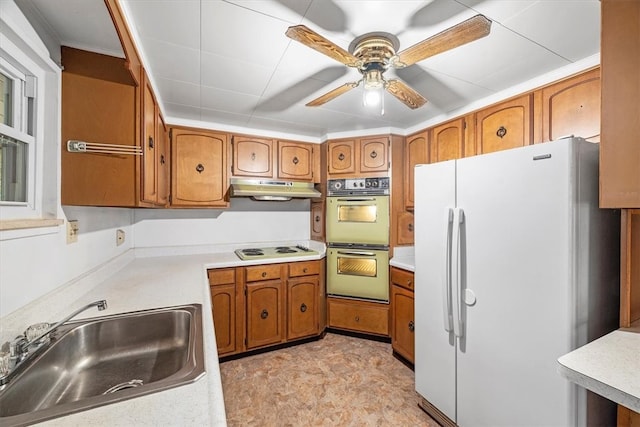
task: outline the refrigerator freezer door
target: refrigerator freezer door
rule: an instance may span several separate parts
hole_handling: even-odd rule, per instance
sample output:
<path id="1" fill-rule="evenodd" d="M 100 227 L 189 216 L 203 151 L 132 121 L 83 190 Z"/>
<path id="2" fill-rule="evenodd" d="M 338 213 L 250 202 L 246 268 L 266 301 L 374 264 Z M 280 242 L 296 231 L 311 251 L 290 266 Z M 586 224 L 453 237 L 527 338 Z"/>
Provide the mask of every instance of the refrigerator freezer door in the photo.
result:
<path id="1" fill-rule="evenodd" d="M 456 342 L 452 325 L 451 288 L 447 280 L 451 273 L 451 259 L 447 254 L 447 247 L 452 247 L 453 210 L 455 206 L 455 161 L 449 161 L 428 165 L 417 166 L 415 170 L 415 254 L 416 264 L 415 277 L 416 281 L 415 294 L 415 375 L 417 392 L 452 420 L 456 420 L 455 392 L 456 388 Z"/>
<path id="2" fill-rule="evenodd" d="M 571 144 L 549 143 L 459 160 L 457 164 L 457 206 L 465 211 L 461 232 L 461 296 L 473 293 L 476 302 L 472 305 L 461 304 L 464 331 L 458 344 L 457 363 L 457 422 L 459 426 L 572 425 L 571 386 L 557 374 L 556 359 L 571 347 L 572 288 L 571 283 L 571 241 L 573 185 Z M 425 344 L 424 353 L 430 346 Z"/>

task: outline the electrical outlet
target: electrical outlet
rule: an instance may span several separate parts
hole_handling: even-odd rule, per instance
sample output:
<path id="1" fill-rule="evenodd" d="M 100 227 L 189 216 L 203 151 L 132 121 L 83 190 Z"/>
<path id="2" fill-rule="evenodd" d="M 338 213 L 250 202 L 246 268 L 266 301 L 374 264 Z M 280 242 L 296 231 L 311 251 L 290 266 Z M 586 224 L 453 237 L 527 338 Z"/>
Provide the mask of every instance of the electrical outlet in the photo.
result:
<path id="1" fill-rule="evenodd" d="M 119 229 L 117 230 L 116 231 L 116 241 L 117 247 L 125 242 L 125 231 L 120 229 Z"/>
<path id="2" fill-rule="evenodd" d="M 78 240 L 79 227 L 78 220 L 69 220 L 67 223 L 67 244 L 69 244 L 77 242 Z"/>

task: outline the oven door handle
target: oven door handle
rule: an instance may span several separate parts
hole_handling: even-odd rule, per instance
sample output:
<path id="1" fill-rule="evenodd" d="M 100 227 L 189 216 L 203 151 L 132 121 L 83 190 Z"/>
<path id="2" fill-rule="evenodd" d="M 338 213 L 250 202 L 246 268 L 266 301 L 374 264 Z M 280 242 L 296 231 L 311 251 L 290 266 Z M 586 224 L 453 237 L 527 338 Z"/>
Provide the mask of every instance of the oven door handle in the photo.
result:
<path id="1" fill-rule="evenodd" d="M 377 255 L 376 254 L 372 252 L 354 251 L 337 251 L 338 254 L 344 255 L 361 256 L 374 257 Z"/>
<path id="2" fill-rule="evenodd" d="M 342 202 L 367 202 L 374 201 L 377 199 L 373 198 L 338 198 L 337 201 Z"/>

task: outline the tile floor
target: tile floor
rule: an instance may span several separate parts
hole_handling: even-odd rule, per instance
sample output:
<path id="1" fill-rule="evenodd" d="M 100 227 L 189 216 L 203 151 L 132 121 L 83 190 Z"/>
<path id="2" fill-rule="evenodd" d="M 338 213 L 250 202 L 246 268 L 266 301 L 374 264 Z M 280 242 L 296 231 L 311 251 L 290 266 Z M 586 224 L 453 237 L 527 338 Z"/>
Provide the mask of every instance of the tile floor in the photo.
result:
<path id="1" fill-rule="evenodd" d="M 417 406 L 418 397 L 414 390 L 414 372 L 395 358 L 392 353 L 390 344 L 328 332 L 325 339 L 220 363 L 228 426 L 237 426 L 438 426 L 435 422 Z"/>

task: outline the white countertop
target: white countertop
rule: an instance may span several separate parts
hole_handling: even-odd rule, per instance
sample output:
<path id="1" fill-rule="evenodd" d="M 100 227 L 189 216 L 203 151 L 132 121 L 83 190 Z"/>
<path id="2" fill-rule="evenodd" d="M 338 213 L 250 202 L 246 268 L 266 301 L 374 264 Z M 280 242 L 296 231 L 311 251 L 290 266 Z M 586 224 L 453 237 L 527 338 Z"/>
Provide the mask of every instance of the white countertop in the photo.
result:
<path id="1" fill-rule="evenodd" d="M 79 315 L 77 319 L 94 317 L 147 309 L 198 303 L 203 304 L 203 326 L 206 375 L 194 383 L 46 421 L 40 425 L 55 426 L 153 426 L 161 425 L 200 426 L 226 426 L 226 419 L 214 329 L 212 317 L 208 280 L 206 270 L 212 268 L 321 259 L 325 254 L 324 244 L 308 241 L 311 248 L 320 251 L 317 255 L 293 257 L 259 261 L 242 261 L 232 252 L 201 253 L 185 254 L 190 251 L 185 248 L 160 248 L 133 250 L 110 262 L 114 265 L 99 269 L 74 283 L 61 287 L 60 291 L 39 300 L 24 309 L 21 315 L 3 319 L 7 326 L 24 327 L 32 322 L 34 316 L 40 316 L 40 321 L 53 319 L 42 319 L 42 313 L 47 311 L 47 316 L 57 316 L 58 312 L 67 313 L 89 302 L 100 299 L 108 299 L 108 309 L 95 313 L 90 310 Z M 92 275 L 94 280 L 98 277 L 105 279 L 91 283 Z M 110 275 L 104 272 L 111 268 Z M 69 299 L 72 294 L 78 298 Z"/>
<path id="2" fill-rule="evenodd" d="M 569 380 L 581 386 L 635 411 L 640 413 L 640 323 L 630 328 L 621 328 L 587 344 L 559 358 L 559 372 Z"/>
<path id="3" fill-rule="evenodd" d="M 401 246 L 397 247 L 394 247 L 394 255 L 389 261 L 390 266 L 396 267 L 413 272 L 415 272 L 415 255 L 413 246 Z"/>

